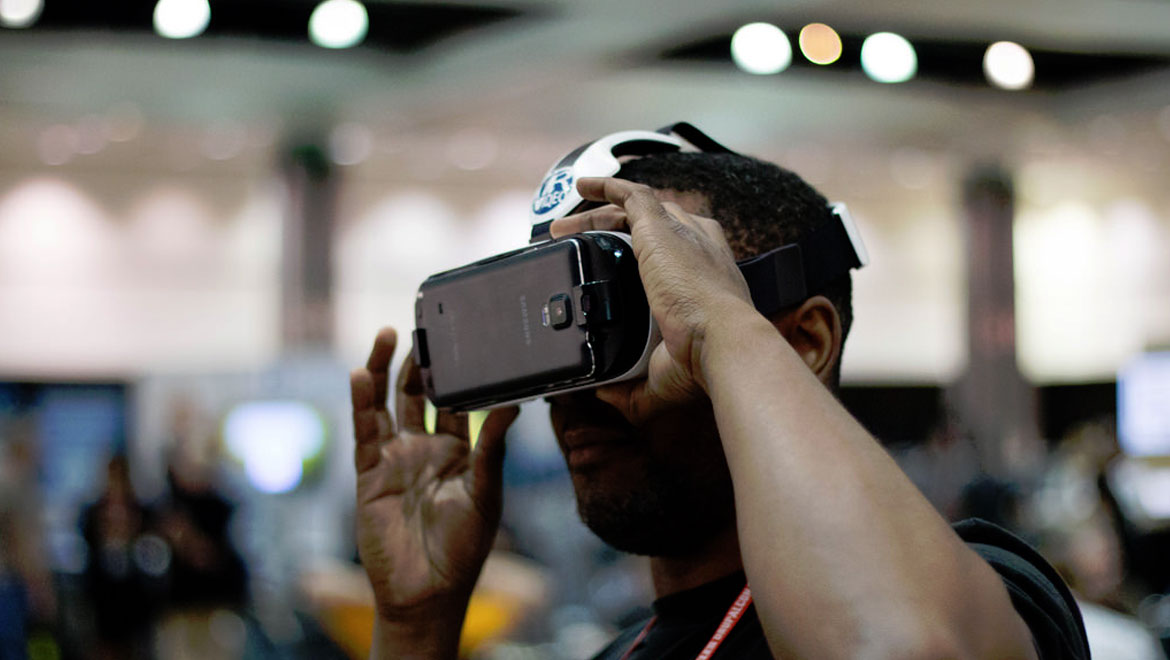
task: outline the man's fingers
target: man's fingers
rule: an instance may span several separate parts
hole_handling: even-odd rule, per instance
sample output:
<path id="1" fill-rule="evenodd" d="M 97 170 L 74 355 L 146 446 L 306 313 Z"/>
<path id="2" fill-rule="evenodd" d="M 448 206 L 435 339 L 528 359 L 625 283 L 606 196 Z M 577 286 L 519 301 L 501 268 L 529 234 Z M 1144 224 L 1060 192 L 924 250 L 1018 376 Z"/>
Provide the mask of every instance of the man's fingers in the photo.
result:
<path id="1" fill-rule="evenodd" d="M 499 498 L 502 485 L 502 470 L 505 453 L 505 439 L 506 431 L 519 414 L 519 408 L 514 406 L 492 410 L 481 427 L 474 454 L 473 471 L 473 487 L 475 496 L 481 501 L 493 501 Z"/>
<path id="2" fill-rule="evenodd" d="M 663 412 L 677 407 L 682 404 L 691 404 L 699 401 L 706 396 L 701 386 L 690 377 L 684 367 L 675 362 L 665 344 L 660 344 L 652 351 L 646 379 L 631 380 L 603 386 L 594 390 L 595 396 L 600 400 L 614 407 L 632 424 L 639 426 Z"/>
<path id="3" fill-rule="evenodd" d="M 702 222 L 705 218 L 691 214 L 686 211 L 676 203 L 667 201 L 660 203 L 667 214 L 678 222 L 692 227 L 699 230 L 703 229 Z"/>
<path id="4" fill-rule="evenodd" d="M 389 425 L 389 415 L 383 406 L 381 410 L 375 404 L 375 386 L 373 377 L 367 369 L 355 369 L 350 376 L 351 398 L 353 406 L 353 421 L 355 441 L 355 466 L 359 474 L 377 464 L 379 457 L 379 441 L 383 425 Z"/>
<path id="5" fill-rule="evenodd" d="M 688 227 L 698 234 L 703 234 L 711 245 L 717 246 L 720 251 L 726 254 L 734 260 L 734 256 L 727 241 L 723 227 L 717 220 L 702 216 L 689 213 L 676 203 L 667 201 L 662 203 L 664 210 L 681 225 Z"/>
<path id="6" fill-rule="evenodd" d="M 661 203 L 650 188 L 644 185 L 621 179 L 585 177 L 578 180 L 577 187 L 583 198 L 593 201 L 606 201 L 625 210 L 628 216 L 628 222 L 631 229 L 642 218 L 653 215 L 662 217 L 666 215 L 663 211 Z"/>
<path id="7" fill-rule="evenodd" d="M 588 231 L 629 231 L 628 220 L 625 210 L 613 205 L 607 205 L 555 220 L 550 226 L 550 233 L 553 238 Z"/>
<path id="8" fill-rule="evenodd" d="M 396 331 L 391 327 L 384 327 L 378 332 L 372 349 L 367 361 L 366 368 L 373 377 L 374 390 L 372 396 L 377 406 L 385 408 L 388 392 L 389 365 L 396 348 L 397 340 Z"/>
<path id="9" fill-rule="evenodd" d="M 396 391 L 396 410 L 401 428 L 405 430 L 420 433 L 425 433 L 425 392 L 421 370 L 415 362 L 412 350 L 404 361 L 398 376 Z"/>
<path id="10" fill-rule="evenodd" d="M 469 423 L 467 413 L 461 412 L 453 412 L 442 410 L 438 410 L 436 415 L 435 428 L 435 434 L 448 434 L 459 438 L 465 441 L 469 441 Z"/>
<path id="11" fill-rule="evenodd" d="M 632 423 L 641 421 L 636 414 L 636 408 L 633 404 L 636 396 L 641 397 L 641 391 L 646 388 L 646 381 L 642 379 L 636 379 L 602 386 L 594 390 L 595 397 L 615 408 L 625 418 Z"/>
<path id="12" fill-rule="evenodd" d="M 377 335 L 365 368 L 354 369 L 350 375 L 351 399 L 355 440 L 355 467 L 359 473 L 373 467 L 378 462 L 381 440 L 390 437 L 393 431 L 393 423 L 386 405 L 389 362 L 396 348 L 397 336 L 393 328 L 384 327 Z"/>

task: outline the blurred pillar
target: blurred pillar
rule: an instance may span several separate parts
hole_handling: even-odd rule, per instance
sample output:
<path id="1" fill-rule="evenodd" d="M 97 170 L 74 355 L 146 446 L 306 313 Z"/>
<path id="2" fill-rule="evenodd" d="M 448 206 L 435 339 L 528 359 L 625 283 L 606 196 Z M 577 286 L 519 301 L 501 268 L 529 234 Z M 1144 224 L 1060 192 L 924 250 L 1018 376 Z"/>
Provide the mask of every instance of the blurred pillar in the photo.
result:
<path id="1" fill-rule="evenodd" d="M 283 351 L 329 347 L 332 343 L 333 327 L 333 309 L 331 300 L 333 219 L 336 199 L 336 177 L 327 157 L 321 148 L 313 144 L 302 144 L 287 150 L 281 164 L 281 172 L 287 193 L 287 209 L 283 223 L 281 289 L 281 336 Z"/>
<path id="2" fill-rule="evenodd" d="M 1016 359 L 1013 253 L 1014 192 L 1010 174 L 998 166 L 981 166 L 973 169 L 963 183 L 962 200 L 968 251 L 967 273 L 968 289 L 968 368 L 955 387 L 952 398 L 962 428 L 975 442 L 984 472 L 1007 478 L 1023 476 L 1034 468 L 1043 451 L 1038 435 L 1034 392 L 1018 371 Z"/>

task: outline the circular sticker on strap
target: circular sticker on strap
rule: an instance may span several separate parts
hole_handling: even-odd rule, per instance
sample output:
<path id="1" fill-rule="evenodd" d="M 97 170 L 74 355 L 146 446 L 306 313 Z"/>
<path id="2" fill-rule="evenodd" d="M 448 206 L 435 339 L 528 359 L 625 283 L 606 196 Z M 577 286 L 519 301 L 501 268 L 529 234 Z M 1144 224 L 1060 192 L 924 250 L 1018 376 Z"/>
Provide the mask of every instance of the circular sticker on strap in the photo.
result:
<path id="1" fill-rule="evenodd" d="M 573 171 L 571 167 L 562 167 L 550 171 L 541 184 L 532 202 L 533 215 L 540 216 L 552 210 L 562 203 L 572 189 L 573 183 Z"/>

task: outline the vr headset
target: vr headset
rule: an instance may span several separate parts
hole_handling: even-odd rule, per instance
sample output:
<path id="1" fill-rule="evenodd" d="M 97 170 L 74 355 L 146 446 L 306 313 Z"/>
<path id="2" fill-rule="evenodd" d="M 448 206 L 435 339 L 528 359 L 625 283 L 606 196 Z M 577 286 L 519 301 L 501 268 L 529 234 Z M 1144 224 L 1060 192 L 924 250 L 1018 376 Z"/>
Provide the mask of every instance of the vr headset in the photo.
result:
<path id="1" fill-rule="evenodd" d="M 549 170 L 533 197 L 531 245 L 427 277 L 418 291 L 415 310 L 414 359 L 421 369 L 427 395 L 436 407 L 457 410 L 492 408 L 541 397 L 644 376 L 650 355 L 660 337 L 645 297 L 629 235 L 616 232 L 592 231 L 551 240 L 548 232 L 552 221 L 579 211 L 586 203 L 576 189 L 577 179 L 617 174 L 623 158 L 678 151 L 733 153 L 688 123 L 677 123 L 656 131 L 625 131 L 608 135 L 571 151 Z M 843 204 L 830 205 L 835 220 L 801 240 L 737 263 L 747 282 L 756 308 L 766 316 L 800 303 L 848 271 L 868 264 L 868 255 L 854 221 Z"/>

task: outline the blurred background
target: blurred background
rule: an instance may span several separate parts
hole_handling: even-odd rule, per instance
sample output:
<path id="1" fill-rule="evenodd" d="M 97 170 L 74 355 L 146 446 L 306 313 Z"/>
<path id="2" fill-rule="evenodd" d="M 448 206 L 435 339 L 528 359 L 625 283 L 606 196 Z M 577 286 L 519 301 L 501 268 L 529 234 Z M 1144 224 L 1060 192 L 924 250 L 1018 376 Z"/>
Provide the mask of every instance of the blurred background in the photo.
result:
<path id="1" fill-rule="evenodd" d="M 844 399 L 949 519 L 977 515 L 1011 527 L 1037 545 L 1062 572 L 1083 603 L 1095 658 L 1159 658 L 1170 645 L 1170 126 L 1170 0 L 926 2 L 509 0 L 458 3 L 376 0 L 126 0 L 0 0 L 0 658 L 357 658 L 368 653 L 372 602 L 354 550 L 352 445 L 346 378 L 383 324 L 410 329 L 414 294 L 425 275 L 526 243 L 528 201 L 546 169 L 568 149 L 612 131 L 690 120 L 730 147 L 783 164 L 853 209 L 873 263 L 854 275 L 856 322 L 844 355 Z M 463 653 L 472 658 L 586 658 L 652 599 L 642 561 L 607 549 L 582 528 L 543 403 L 529 404 L 509 437 L 505 521 L 466 624 Z"/>

